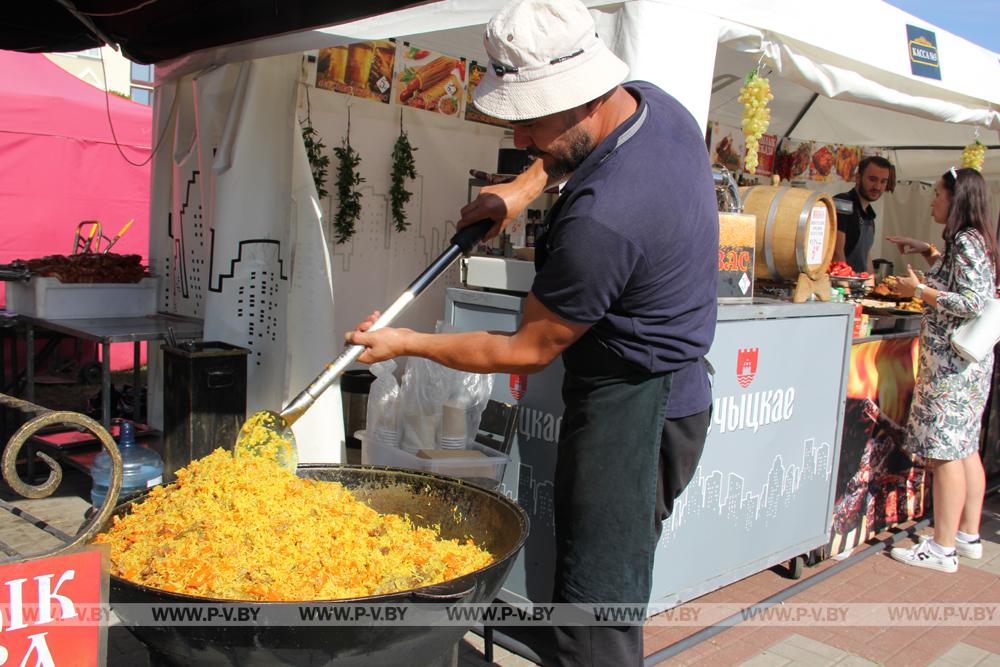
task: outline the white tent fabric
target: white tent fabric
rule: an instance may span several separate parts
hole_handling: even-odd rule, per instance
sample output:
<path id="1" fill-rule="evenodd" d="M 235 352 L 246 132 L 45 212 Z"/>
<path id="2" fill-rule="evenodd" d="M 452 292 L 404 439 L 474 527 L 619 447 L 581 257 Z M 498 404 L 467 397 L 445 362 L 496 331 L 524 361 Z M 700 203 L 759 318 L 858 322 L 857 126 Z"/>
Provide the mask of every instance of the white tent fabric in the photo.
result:
<path id="1" fill-rule="evenodd" d="M 846 0 L 830 5 L 792 0 L 718 0 L 709 6 L 699 0 L 631 0 L 622 4 L 584 0 L 593 10 L 601 33 L 631 67 L 633 78 L 649 79 L 675 95 L 703 124 L 710 117 L 731 126 L 739 126 L 738 84 L 709 94 L 703 75 L 714 66 L 714 80 L 738 81 L 764 56 L 761 64 L 775 72 L 772 132 L 782 135 L 796 120 L 814 93 L 820 96 L 796 124 L 793 137 L 848 145 L 930 147 L 896 155 L 903 178 L 928 178 L 941 170 L 940 147 L 961 147 L 973 141 L 975 128 L 981 128 L 980 140 L 989 145 L 1000 145 L 1000 56 L 879 0 Z M 504 0 L 444 0 L 341 25 L 207 51 L 158 66 L 157 75 L 167 78 L 219 62 L 232 62 L 271 53 L 317 48 L 356 40 L 395 37 L 417 40 L 431 48 L 483 60 L 482 27 Z M 909 24 L 935 31 L 943 76 L 940 82 L 910 73 L 905 25 Z M 1000 176 L 1000 150 L 989 152 L 984 173 Z M 715 43 L 720 45 L 718 59 L 714 55 Z"/>
<path id="2" fill-rule="evenodd" d="M 247 412 L 280 408 L 312 379 L 338 352 L 333 335 L 315 335 L 332 330 L 333 295 L 329 256 L 323 232 L 322 215 L 296 119 L 301 58 L 299 54 L 215 68 L 160 89 L 174 93 L 157 97 L 159 128 L 174 124 L 174 149 L 170 168 L 154 170 L 154 201 L 161 205 L 170 198 L 169 215 L 155 209 L 151 226 L 151 264 L 166 279 L 160 307 L 167 311 L 205 318 L 204 337 L 248 348 Z M 294 426 L 302 462 L 337 462 L 342 460 L 343 422 L 339 392 L 330 392 Z M 176 108 L 176 114 L 163 113 L 166 108 Z M 155 380 L 149 384 L 156 389 L 163 385 Z M 151 404 L 159 404 L 163 397 L 155 396 Z"/>
<path id="3" fill-rule="evenodd" d="M 796 76 L 813 91 L 833 97 L 839 96 L 950 122 L 972 123 L 1000 130 L 1000 64 L 997 55 L 879 0 L 844 0 L 828 5 L 792 0 L 718 0 L 707 7 L 699 0 L 632 0 L 623 4 L 584 0 L 588 6 L 611 12 L 623 7 L 654 20 L 625 22 L 633 42 L 650 40 L 660 48 L 663 69 L 676 72 L 690 66 L 693 61 L 682 48 L 674 48 L 678 40 L 684 40 L 692 15 L 701 14 L 716 16 L 724 22 L 718 40 L 745 50 L 764 48 L 777 66 Z M 453 46 L 461 46 L 468 56 L 483 58 L 480 29 L 505 0 L 445 0 L 332 27 L 199 53 L 158 67 L 158 75 L 167 77 L 220 62 L 229 62 L 258 57 L 266 53 L 317 48 L 339 42 L 421 34 L 432 39 L 446 31 Z M 905 24 L 928 28 L 936 32 L 943 76 L 942 82 L 911 75 L 906 46 Z M 472 28 L 473 43 L 457 31 Z"/>
<path id="4" fill-rule="evenodd" d="M 255 324 L 249 409 L 277 407 L 305 385 L 333 354 L 341 333 L 379 306 L 389 302 L 443 245 L 467 196 L 466 169 L 491 167 L 502 130 L 416 111 L 408 125 L 421 177 L 410 205 L 414 225 L 402 235 L 391 230 L 386 211 L 388 138 L 395 138 L 399 107 L 357 101 L 352 141 L 364 156 L 364 235 L 328 251 L 298 145 L 293 153 L 300 52 L 362 40 L 395 37 L 446 53 L 483 61 L 482 26 L 506 0 L 443 0 L 347 24 L 210 50 L 158 65 L 157 128 L 174 123 L 174 155 L 159 153 L 154 164 L 153 230 L 162 232 L 150 255 L 161 262 L 168 310 L 206 317 L 206 335 L 245 345 L 249 321 L 234 307 L 251 292 L 273 308 Z M 587 0 L 603 37 L 631 66 L 633 76 L 650 80 L 672 93 L 699 119 L 739 126 L 738 82 L 759 61 L 770 72 L 775 94 L 771 132 L 797 139 L 893 148 L 901 179 L 931 180 L 953 163 L 979 127 L 984 144 L 1000 143 L 1000 60 L 998 56 L 877 0 L 842 0 L 834 5 L 783 0 L 650 0 L 611 3 Z M 896 200 L 879 203 L 884 231 L 930 232 L 924 192 L 918 182 Z M 343 440 L 339 396 L 329 391 L 323 406 L 308 413 L 324 424 L 311 429 L 321 440 L 299 436 L 307 460 L 339 460 L 329 445 Z M 943 76 L 940 82 L 916 77 L 909 72 L 906 23 L 936 31 Z M 313 117 L 328 145 L 338 145 L 352 102 L 347 96 L 316 90 Z M 441 314 L 442 288 L 455 279 L 451 274 L 423 297 L 401 324 L 427 330 Z M 1000 155 L 990 150 L 985 173 L 1000 176 Z M 214 239 L 214 254 L 199 249 Z M 289 58 L 262 59 L 292 52 Z"/>

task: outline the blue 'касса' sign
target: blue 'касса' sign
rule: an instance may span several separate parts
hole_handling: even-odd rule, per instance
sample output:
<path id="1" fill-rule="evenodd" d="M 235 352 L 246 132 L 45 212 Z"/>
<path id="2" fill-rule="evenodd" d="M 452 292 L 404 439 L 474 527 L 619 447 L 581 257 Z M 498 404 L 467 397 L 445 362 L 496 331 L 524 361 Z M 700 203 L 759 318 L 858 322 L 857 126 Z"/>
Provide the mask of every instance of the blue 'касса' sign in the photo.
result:
<path id="1" fill-rule="evenodd" d="M 907 42 L 912 75 L 941 80 L 941 71 L 935 33 L 928 30 L 907 24 Z"/>

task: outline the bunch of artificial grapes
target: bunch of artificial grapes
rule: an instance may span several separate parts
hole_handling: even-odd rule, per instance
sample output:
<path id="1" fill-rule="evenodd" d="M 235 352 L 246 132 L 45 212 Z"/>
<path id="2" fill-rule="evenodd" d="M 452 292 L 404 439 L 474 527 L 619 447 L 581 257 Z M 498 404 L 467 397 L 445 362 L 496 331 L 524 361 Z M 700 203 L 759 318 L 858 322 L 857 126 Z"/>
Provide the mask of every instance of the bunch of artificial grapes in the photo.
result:
<path id="1" fill-rule="evenodd" d="M 961 166 L 964 168 L 971 168 L 981 172 L 985 157 L 986 146 L 978 140 L 965 147 L 961 157 Z"/>
<path id="2" fill-rule="evenodd" d="M 758 163 L 758 157 L 759 139 L 768 129 L 770 118 L 770 111 L 767 107 L 767 103 L 773 99 L 768 79 L 759 76 L 754 72 L 748 77 L 748 81 L 742 86 L 738 100 L 744 105 L 742 119 L 742 127 L 745 137 L 746 148 L 745 169 L 746 173 L 755 174 Z"/>

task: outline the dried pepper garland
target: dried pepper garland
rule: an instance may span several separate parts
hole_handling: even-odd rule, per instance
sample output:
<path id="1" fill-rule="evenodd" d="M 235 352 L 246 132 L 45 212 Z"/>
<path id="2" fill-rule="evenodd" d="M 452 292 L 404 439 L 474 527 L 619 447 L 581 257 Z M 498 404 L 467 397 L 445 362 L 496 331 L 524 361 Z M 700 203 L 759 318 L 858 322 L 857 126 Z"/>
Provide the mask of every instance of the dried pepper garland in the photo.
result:
<path id="1" fill-rule="evenodd" d="M 392 155 L 393 163 L 392 167 L 390 193 L 392 218 L 397 231 L 402 232 L 406 230 L 409 225 L 406 219 L 405 204 L 412 198 L 412 193 L 405 188 L 404 179 L 414 179 L 417 175 L 413 153 L 416 149 L 411 146 L 407 135 L 402 127 L 402 111 L 400 121 L 400 134 L 395 143 Z"/>
<path id="2" fill-rule="evenodd" d="M 318 133 L 307 119 L 302 128 L 302 135 L 318 197 L 322 200 L 330 193 L 325 189 L 330 161 L 330 157 L 324 154 L 325 145 Z"/>
<path id="3" fill-rule="evenodd" d="M 343 243 L 349 240 L 355 232 L 356 222 L 360 216 L 361 208 L 361 193 L 356 186 L 366 181 L 357 170 L 361 160 L 360 154 L 352 148 L 350 141 L 350 113 L 348 109 L 348 132 L 341 146 L 333 149 L 338 161 L 337 170 L 337 190 L 339 206 L 334 222 L 337 244 Z"/>

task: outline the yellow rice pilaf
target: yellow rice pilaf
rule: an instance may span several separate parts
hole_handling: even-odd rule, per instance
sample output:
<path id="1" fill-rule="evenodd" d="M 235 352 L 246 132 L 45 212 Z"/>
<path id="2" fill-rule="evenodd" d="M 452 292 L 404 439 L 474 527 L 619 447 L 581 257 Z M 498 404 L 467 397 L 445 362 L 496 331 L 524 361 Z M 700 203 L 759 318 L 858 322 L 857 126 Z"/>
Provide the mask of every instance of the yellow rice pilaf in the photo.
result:
<path id="1" fill-rule="evenodd" d="M 301 479 L 266 457 L 234 458 L 230 452 L 219 449 L 179 471 L 174 485 L 156 488 L 131 512 L 95 538 L 95 542 L 110 544 L 112 574 L 158 589 L 213 598 L 264 601 L 291 600 L 329 600 L 385 594 L 442 582 L 492 564 L 494 558 L 471 541 L 442 540 L 436 527 L 417 527 L 405 516 L 378 513 L 338 483 Z"/>
<path id="2" fill-rule="evenodd" d="M 279 432 L 283 430 L 278 417 L 272 413 L 266 412 L 256 412 L 242 426 L 238 441 L 244 441 L 245 449 L 238 449 L 237 456 L 242 453 L 251 453 L 257 456 L 265 456 L 281 462 L 287 460 L 297 460 L 291 440 L 280 436 Z M 290 467 L 294 468 L 296 464 L 292 463 Z"/>

